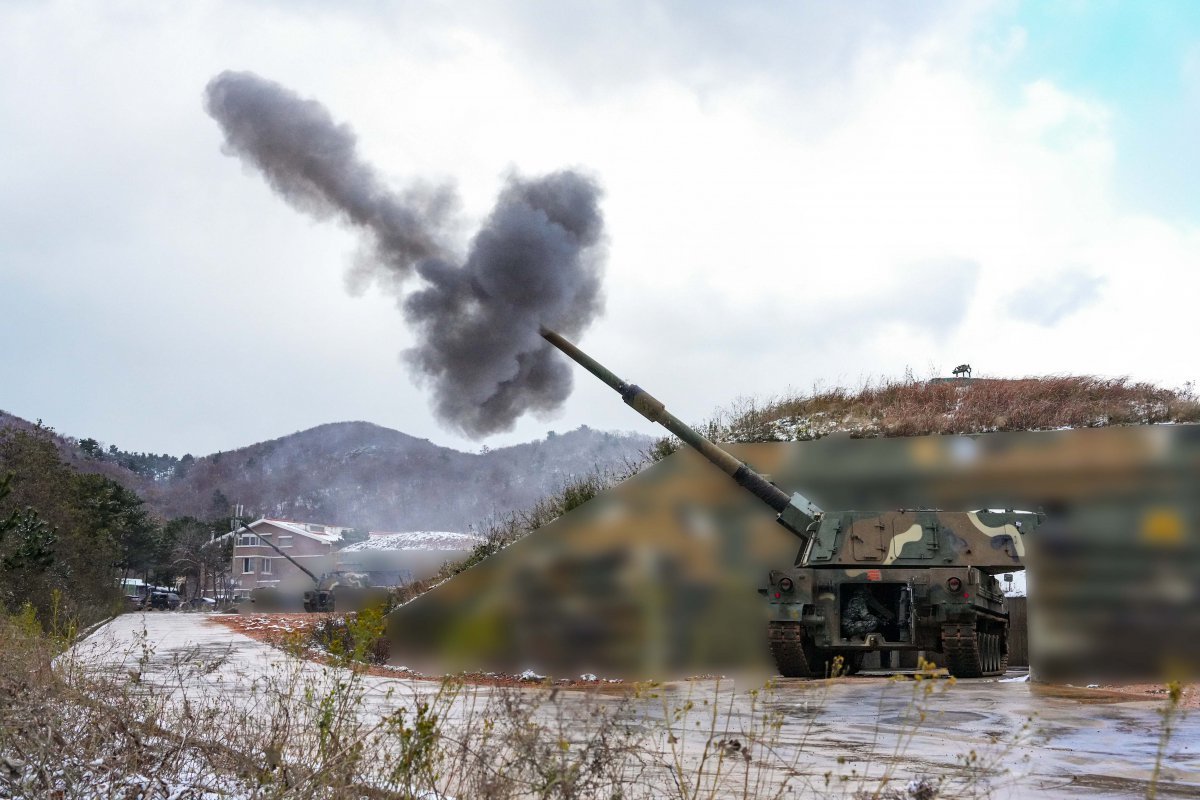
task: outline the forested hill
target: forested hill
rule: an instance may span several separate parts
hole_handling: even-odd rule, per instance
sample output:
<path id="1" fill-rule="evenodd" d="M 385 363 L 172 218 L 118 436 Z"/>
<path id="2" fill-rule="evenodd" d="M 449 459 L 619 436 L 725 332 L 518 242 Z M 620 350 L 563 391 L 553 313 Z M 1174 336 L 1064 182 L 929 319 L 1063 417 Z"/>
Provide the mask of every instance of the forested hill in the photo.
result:
<path id="1" fill-rule="evenodd" d="M 608 468 L 637 457 L 652 444 L 648 437 L 611 433 L 584 428 L 519 445 L 477 453 L 461 452 L 370 423 L 350 422 L 324 425 L 286 437 L 194 460 L 169 480 L 158 480 L 144 493 L 151 505 L 165 515 L 213 516 L 215 507 L 227 502 L 242 503 L 254 513 L 384 530 L 462 530 L 490 515 L 525 508 L 560 487 L 571 476 Z"/>
<path id="2" fill-rule="evenodd" d="M 618 466 L 627 460 L 637 460 L 653 441 L 645 436 L 597 431 L 586 427 L 515 446 L 467 454 L 367 422 L 331 423 L 280 438 L 200 458 L 129 452 L 93 440 L 54 435 L 62 457 L 76 470 L 102 473 L 140 494 L 153 512 L 167 519 L 187 515 L 208 519 L 230 515 L 234 504 L 244 504 L 247 514 L 315 521 L 381 530 L 463 530 L 493 514 L 525 508 L 560 487 L 570 476 Z M 0 412 L 0 428 L 32 429 L 36 424 Z"/>
<path id="3" fill-rule="evenodd" d="M 529 507 L 559 489 L 570 478 L 637 460 L 654 442 L 648 437 L 581 429 L 506 448 L 467 454 L 366 422 L 345 422 L 326 425 L 232 451 L 200 457 L 128 452 L 95 440 L 54 436 L 63 460 L 78 471 L 102 473 L 144 497 L 151 511 L 167 519 L 188 515 L 210 520 L 229 516 L 237 503 L 249 513 L 383 530 L 463 530 L 491 515 Z M 854 436 L 965 434 L 1010 430 L 1042 430 L 1105 425 L 1200 421 L 1200 402 L 1191 386 L 1176 390 L 1133 381 L 1080 375 L 1007 380 L 895 381 L 849 390 L 837 388 L 801 395 L 777 397 L 763 404 L 744 399 L 700 426 L 715 441 L 763 441 L 809 439 L 843 431 Z M 36 428 L 35 424 L 0 412 L 0 427 Z"/>
<path id="4" fill-rule="evenodd" d="M 131 468 L 128 464 L 123 464 L 115 457 L 97 458 L 90 456 L 75 438 L 58 434 L 53 428 L 43 426 L 41 420 L 32 422 L 0 410 L 0 432 L 7 430 L 27 431 L 31 432 L 38 431 L 52 440 L 57 447 L 60 457 L 67 465 L 80 472 L 101 474 L 114 480 L 141 495 L 150 482 L 148 477 Z M 121 455 L 137 455 L 121 453 Z"/>

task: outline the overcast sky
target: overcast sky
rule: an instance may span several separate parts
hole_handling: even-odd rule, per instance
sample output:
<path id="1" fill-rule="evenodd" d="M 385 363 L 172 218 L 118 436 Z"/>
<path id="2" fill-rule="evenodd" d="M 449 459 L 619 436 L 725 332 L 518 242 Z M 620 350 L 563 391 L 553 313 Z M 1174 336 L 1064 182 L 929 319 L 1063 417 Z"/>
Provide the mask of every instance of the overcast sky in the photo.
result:
<path id="1" fill-rule="evenodd" d="M 364 419 L 462 449 L 501 445 L 579 426 L 652 431 L 614 396 L 583 373 L 567 406 L 550 419 L 524 418 L 513 432 L 473 442 L 441 427 L 399 356 L 413 341 L 391 297 L 373 289 L 355 296 L 344 278 L 361 244 L 352 232 L 297 212 L 221 148 L 221 132 L 201 106 L 204 84 L 223 69 L 251 70 L 321 102 L 358 134 L 361 153 L 400 186 L 415 180 L 453 181 L 460 191 L 463 246 L 510 172 L 533 176 L 564 167 L 579 167 L 602 183 L 608 235 L 607 311 L 580 343 L 609 367 L 649 389 L 685 420 L 699 420 L 735 398 L 889 377 L 946 374 L 964 360 L 988 376 L 1088 372 L 1180 385 L 1199 377 L 1194 344 L 1200 337 L 1200 4 L 1189 2 L 533 3 L 279 2 L 5 2 L 0 16 L 0 409 L 128 449 L 197 454 L 232 448 L 331 421 Z"/>

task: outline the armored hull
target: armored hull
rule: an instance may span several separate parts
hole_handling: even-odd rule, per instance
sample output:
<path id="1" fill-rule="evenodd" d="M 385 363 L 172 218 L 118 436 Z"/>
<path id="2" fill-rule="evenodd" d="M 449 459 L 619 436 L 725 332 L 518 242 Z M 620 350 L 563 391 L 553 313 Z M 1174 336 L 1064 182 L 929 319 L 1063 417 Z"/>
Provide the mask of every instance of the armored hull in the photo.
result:
<path id="1" fill-rule="evenodd" d="M 1024 568 L 1024 536 L 1040 524 L 1039 514 L 1016 511 L 947 511 L 932 509 L 885 511 L 824 511 L 797 491 L 791 495 L 669 413 L 663 403 L 636 385 L 625 381 L 555 332 L 542 329 L 543 337 L 621 395 L 625 402 L 646 418 L 661 425 L 777 513 L 780 525 L 800 540 L 800 549 L 792 563 L 770 571 L 760 591 L 768 601 L 766 641 L 782 676 L 811 677 L 856 670 L 867 652 L 922 651 L 960 678 L 1003 674 L 1008 658 L 1008 607 L 995 575 Z"/>
<path id="2" fill-rule="evenodd" d="M 798 555 L 796 565 L 771 571 L 761 593 L 767 598 L 770 648 L 781 674 L 791 677 L 821 676 L 839 671 L 854 672 L 867 652 L 920 651 L 958 677 L 978 677 L 1004 673 L 1008 657 L 1008 608 L 997 574 L 1023 569 L 1024 537 L 1041 521 L 1038 514 L 1014 511 L 957 513 L 928 510 L 881 512 L 827 512 L 811 524 L 811 539 Z"/>

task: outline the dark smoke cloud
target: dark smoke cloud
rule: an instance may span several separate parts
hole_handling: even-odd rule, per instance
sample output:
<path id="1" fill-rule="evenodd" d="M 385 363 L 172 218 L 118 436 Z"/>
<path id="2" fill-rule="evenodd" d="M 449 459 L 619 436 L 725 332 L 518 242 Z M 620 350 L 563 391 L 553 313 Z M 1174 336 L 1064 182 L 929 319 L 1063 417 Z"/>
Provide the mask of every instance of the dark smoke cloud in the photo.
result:
<path id="1" fill-rule="evenodd" d="M 375 279 L 399 296 L 405 316 L 416 328 L 419 343 L 405 354 L 406 361 L 431 388 L 438 417 L 470 436 L 480 436 L 510 429 L 522 413 L 553 411 L 569 396 L 572 379 L 568 364 L 537 334 L 541 324 L 577 337 L 602 310 L 603 222 L 598 204 L 600 192 L 593 180 L 572 171 L 561 171 L 534 180 L 511 176 L 461 264 L 451 254 L 452 215 L 458 200 L 449 187 L 414 186 L 400 193 L 386 186 L 375 170 L 359 158 L 355 134 L 345 125 L 337 124 L 324 106 L 252 73 L 223 72 L 207 84 L 205 109 L 223 128 L 226 151 L 258 169 L 277 192 L 296 208 L 320 218 L 335 218 L 361 232 L 368 254 L 354 268 L 356 280 Z M 403 284 L 415 272 L 425 285 L 402 297 Z"/>

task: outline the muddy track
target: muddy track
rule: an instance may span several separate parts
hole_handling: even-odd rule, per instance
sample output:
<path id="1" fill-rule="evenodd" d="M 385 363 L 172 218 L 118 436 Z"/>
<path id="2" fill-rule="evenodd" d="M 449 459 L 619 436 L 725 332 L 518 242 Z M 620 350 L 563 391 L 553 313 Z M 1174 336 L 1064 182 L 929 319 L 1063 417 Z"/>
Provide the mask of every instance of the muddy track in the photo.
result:
<path id="1" fill-rule="evenodd" d="M 1005 639 L 1006 631 L 998 632 L 990 632 L 981 630 L 965 631 L 960 626 L 949 626 L 942 634 L 943 651 L 947 661 L 946 665 L 951 675 L 960 678 L 973 678 L 1003 675 L 1007 669 L 1008 655 Z"/>
<path id="2" fill-rule="evenodd" d="M 769 646 L 777 668 L 783 677 L 814 677 L 814 661 L 811 647 L 805 647 L 802 626 L 794 623 L 780 622 L 770 622 L 768 628 Z"/>

